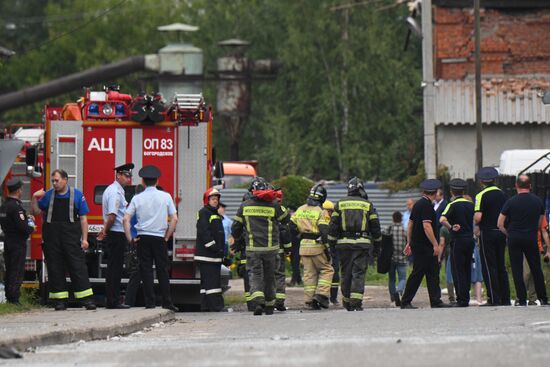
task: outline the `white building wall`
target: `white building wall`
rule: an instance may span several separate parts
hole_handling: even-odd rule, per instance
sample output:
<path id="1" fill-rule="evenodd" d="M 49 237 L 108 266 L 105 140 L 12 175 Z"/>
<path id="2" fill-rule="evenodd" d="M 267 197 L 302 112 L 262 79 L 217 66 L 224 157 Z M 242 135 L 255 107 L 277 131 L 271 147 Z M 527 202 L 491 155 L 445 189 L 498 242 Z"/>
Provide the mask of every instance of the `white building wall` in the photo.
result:
<path id="1" fill-rule="evenodd" d="M 499 166 L 500 156 L 504 150 L 515 149 L 550 149 L 550 125 L 528 124 L 502 125 L 491 124 L 483 126 L 483 166 Z M 469 178 L 475 178 L 475 154 L 476 138 L 474 125 L 440 125 L 436 127 L 437 163 L 447 166 L 452 177 Z"/>

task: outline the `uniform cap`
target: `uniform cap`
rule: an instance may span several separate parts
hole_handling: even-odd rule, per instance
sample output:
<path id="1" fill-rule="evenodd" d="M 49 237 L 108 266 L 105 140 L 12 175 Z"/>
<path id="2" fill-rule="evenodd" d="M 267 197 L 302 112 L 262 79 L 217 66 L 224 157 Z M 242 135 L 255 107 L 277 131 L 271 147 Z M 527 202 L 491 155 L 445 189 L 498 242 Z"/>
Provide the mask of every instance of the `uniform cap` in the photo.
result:
<path id="1" fill-rule="evenodd" d="M 125 174 L 132 175 L 132 171 L 134 168 L 134 164 L 132 163 L 128 163 L 124 164 L 114 168 L 114 169 L 117 173 L 121 173 Z"/>
<path id="2" fill-rule="evenodd" d="M 486 181 L 490 181 L 495 179 L 499 174 L 497 170 L 493 167 L 482 167 L 477 173 L 477 175 L 478 179 Z"/>
<path id="3" fill-rule="evenodd" d="M 455 178 L 450 181 L 450 185 L 451 189 L 465 189 L 467 186 L 467 182 L 464 180 L 459 178 Z"/>
<path id="4" fill-rule="evenodd" d="M 139 172 L 139 176 L 146 179 L 155 179 L 161 176 L 161 172 L 160 171 L 157 167 L 152 165 L 148 165 L 141 168 Z"/>
<path id="5" fill-rule="evenodd" d="M 435 191 L 440 188 L 441 188 L 442 185 L 440 180 L 434 179 L 427 179 L 423 181 L 422 181 L 420 185 L 420 188 L 428 192 Z"/>
<path id="6" fill-rule="evenodd" d="M 221 202 L 219 202 L 219 206 L 224 208 L 228 207 L 227 206 L 225 203 Z"/>
<path id="7" fill-rule="evenodd" d="M 9 180 L 6 186 L 9 192 L 13 192 L 17 190 L 22 187 L 23 184 L 21 180 L 16 178 Z"/>

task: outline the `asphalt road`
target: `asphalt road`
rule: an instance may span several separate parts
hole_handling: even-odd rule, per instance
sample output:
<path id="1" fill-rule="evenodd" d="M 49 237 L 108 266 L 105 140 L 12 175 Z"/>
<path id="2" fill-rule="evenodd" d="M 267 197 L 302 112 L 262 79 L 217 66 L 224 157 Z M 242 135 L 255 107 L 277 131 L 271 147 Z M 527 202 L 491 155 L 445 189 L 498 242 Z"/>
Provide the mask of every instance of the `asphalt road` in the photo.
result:
<path id="1" fill-rule="evenodd" d="M 125 337 L 118 337 L 108 340 L 40 348 L 25 354 L 23 360 L 0 360 L 0 366 L 175 366 L 334 366 L 519 366 L 547 364 L 550 357 L 550 307 L 489 307 L 491 308 L 401 310 L 394 308 L 373 308 L 360 312 L 349 312 L 339 309 L 320 311 L 289 311 L 271 316 L 256 317 L 246 312 L 221 313 L 217 314 L 179 313 L 176 322 L 158 325 L 154 328 Z"/>

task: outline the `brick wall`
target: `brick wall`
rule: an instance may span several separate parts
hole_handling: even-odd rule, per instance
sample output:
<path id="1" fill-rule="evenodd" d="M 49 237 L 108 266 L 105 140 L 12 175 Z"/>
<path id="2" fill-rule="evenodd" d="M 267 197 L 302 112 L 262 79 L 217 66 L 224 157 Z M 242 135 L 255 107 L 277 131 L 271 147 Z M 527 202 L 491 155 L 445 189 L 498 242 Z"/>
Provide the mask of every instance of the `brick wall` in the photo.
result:
<path id="1" fill-rule="evenodd" d="M 482 74 L 507 75 L 511 76 L 521 74 L 550 74 L 550 9 L 517 10 L 491 9 L 481 9 L 481 30 Z M 434 7 L 434 37 L 436 78 L 451 80 L 464 79 L 475 74 L 474 57 L 474 20 L 473 9 L 463 9 Z"/>

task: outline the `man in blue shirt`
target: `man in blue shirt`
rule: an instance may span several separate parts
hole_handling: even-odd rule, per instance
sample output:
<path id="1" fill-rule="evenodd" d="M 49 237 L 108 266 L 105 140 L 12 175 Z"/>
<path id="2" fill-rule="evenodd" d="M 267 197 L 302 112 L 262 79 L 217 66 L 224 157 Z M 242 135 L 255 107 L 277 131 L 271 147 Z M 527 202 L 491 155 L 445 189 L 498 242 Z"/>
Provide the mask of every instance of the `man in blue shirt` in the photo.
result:
<path id="1" fill-rule="evenodd" d="M 97 239 L 101 241 L 106 238 L 107 246 L 107 263 L 106 286 L 106 308 L 113 309 L 128 309 L 129 307 L 120 303 L 120 288 L 124 259 L 124 255 L 127 243 L 122 222 L 128 202 L 127 204 L 125 197 L 124 187 L 131 184 L 133 163 L 128 163 L 115 168 L 116 174 L 115 181 L 107 187 L 103 194 L 102 200 L 102 204 L 104 224 L 103 230 L 98 234 Z"/>
<path id="2" fill-rule="evenodd" d="M 146 308 L 155 308 L 155 301 L 153 267 L 154 261 L 162 298 L 162 307 L 177 312 L 177 308 L 173 305 L 171 297 L 168 270 L 168 259 L 167 242 L 175 231 L 178 218 L 173 200 L 168 193 L 158 190 L 156 186 L 161 173 L 157 166 L 145 166 L 138 172 L 146 188 L 141 194 L 134 196 L 128 207 L 124 216 L 123 223 L 127 242 L 132 242 L 131 227 L 131 220 L 133 216 L 137 216 L 137 222 L 135 227 L 137 231 L 137 237 L 133 240 L 137 245 L 140 272 L 142 279 Z"/>
<path id="3" fill-rule="evenodd" d="M 87 216 L 89 209 L 82 192 L 69 186 L 67 172 L 61 169 L 52 171 L 51 180 L 53 188 L 46 192 L 40 190 L 34 193 L 32 199 L 32 208 L 35 215 L 43 214 L 43 250 L 48 270 L 48 278 L 49 298 L 55 301 L 55 310 L 65 310 L 69 294 L 65 278 L 66 270 L 69 274 L 75 298 L 81 301 L 88 311 L 96 308 L 92 300 L 93 292 L 89 281 L 87 267 L 83 250 L 88 249 L 88 225 Z"/>

